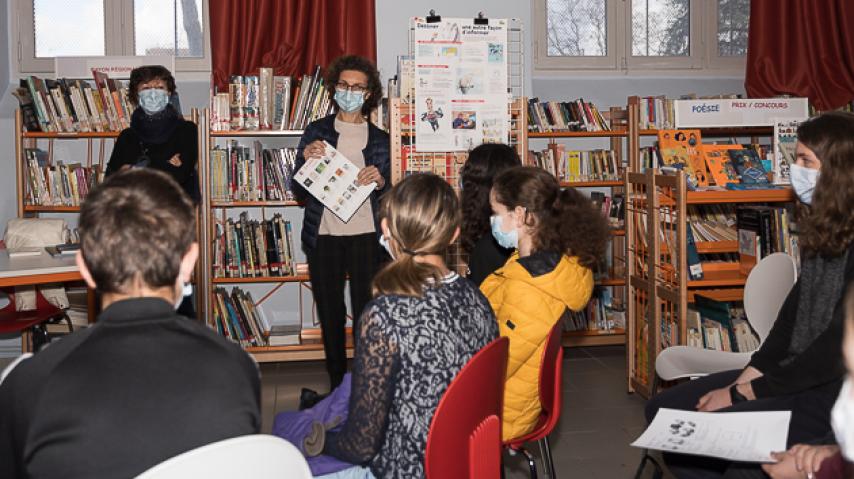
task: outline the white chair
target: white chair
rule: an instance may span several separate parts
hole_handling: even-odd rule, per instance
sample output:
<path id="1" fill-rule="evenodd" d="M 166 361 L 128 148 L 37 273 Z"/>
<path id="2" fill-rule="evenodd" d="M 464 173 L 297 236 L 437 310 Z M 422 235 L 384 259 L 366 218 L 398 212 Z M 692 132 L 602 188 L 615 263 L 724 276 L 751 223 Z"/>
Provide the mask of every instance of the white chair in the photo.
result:
<path id="1" fill-rule="evenodd" d="M 196 448 L 173 457 L 143 472 L 137 479 L 182 479 L 198 477 L 213 479 L 251 478 L 256 479 L 312 479 L 308 464 L 299 450 L 289 442 L 276 436 L 259 434 L 231 438 Z"/>
<path id="2" fill-rule="evenodd" d="M 770 331 L 786 297 L 795 283 L 797 274 L 795 262 L 792 257 L 784 253 L 774 253 L 762 259 L 753 269 L 747 279 L 744 290 L 744 308 L 748 321 L 759 337 L 760 343 L 764 342 Z M 669 381 L 685 378 L 695 378 L 722 371 L 745 368 L 753 352 L 729 352 L 703 349 L 690 346 L 672 346 L 662 351 L 656 359 L 655 367 L 658 380 Z"/>

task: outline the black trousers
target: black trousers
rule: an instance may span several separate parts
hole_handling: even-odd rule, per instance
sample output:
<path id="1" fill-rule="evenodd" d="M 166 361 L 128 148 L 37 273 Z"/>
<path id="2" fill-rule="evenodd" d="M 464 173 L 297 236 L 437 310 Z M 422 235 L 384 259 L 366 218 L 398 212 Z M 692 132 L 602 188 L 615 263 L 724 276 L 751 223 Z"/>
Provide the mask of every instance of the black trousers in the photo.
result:
<path id="1" fill-rule="evenodd" d="M 313 295 L 321 327 L 327 369 L 330 379 L 331 390 L 340 384 L 347 369 L 345 325 L 346 321 L 345 284 L 348 275 L 352 311 L 354 340 L 357 335 L 358 321 L 362 311 L 371 298 L 371 282 L 377 270 L 379 246 L 375 232 L 358 235 L 348 236 L 318 235 L 316 247 L 307 254 Z"/>
<path id="2" fill-rule="evenodd" d="M 773 411 L 788 410 L 792 411 L 787 441 L 787 448 L 799 443 L 810 443 L 824 438 L 831 432 L 830 413 L 841 386 L 841 380 L 795 394 L 766 398 L 743 402 L 720 410 L 721 412 Z M 741 478 L 767 478 L 758 464 L 734 462 L 697 456 L 664 453 L 663 457 L 671 472 L 679 479 L 720 478 L 732 479 Z M 645 411 L 647 421 L 651 422 L 660 407 L 681 410 L 696 410 L 696 405 L 700 398 L 708 392 L 732 384 L 743 370 L 733 370 L 718 373 L 686 382 L 662 392 L 648 401 Z"/>

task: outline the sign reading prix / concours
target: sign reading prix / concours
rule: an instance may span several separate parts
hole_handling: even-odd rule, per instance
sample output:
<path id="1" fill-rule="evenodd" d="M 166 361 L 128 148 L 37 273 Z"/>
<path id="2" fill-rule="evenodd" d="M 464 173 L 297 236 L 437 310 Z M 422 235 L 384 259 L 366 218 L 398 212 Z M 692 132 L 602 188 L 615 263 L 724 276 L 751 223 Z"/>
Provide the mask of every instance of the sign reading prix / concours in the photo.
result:
<path id="1" fill-rule="evenodd" d="M 675 122 L 677 128 L 753 126 L 774 126 L 776 118 L 799 118 L 804 119 L 808 117 L 808 100 L 804 98 L 770 98 L 766 99 L 721 99 L 699 100 L 674 100 Z"/>

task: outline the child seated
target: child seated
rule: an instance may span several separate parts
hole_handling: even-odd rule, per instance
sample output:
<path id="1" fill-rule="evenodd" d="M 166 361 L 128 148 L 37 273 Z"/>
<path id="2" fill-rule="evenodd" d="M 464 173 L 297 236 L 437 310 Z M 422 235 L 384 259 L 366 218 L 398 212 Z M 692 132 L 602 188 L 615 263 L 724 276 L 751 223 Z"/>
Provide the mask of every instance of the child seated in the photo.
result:
<path id="1" fill-rule="evenodd" d="M 492 232 L 499 245 L 517 250 L 502 267 L 487 277 L 481 286 L 496 314 L 501 335 L 509 337 L 509 356 L 504 398 L 502 435 L 505 441 L 522 436 L 532 430 L 541 411 L 538 389 L 542 352 L 549 332 L 567 310 L 579 311 L 585 307 L 593 291 L 594 282 L 592 269 L 603 255 L 609 238 L 608 222 L 587 197 L 573 188 L 561 189 L 556 179 L 544 170 L 534 167 L 516 167 L 504 171 L 494 181 L 490 201 L 494 214 L 491 219 Z"/>

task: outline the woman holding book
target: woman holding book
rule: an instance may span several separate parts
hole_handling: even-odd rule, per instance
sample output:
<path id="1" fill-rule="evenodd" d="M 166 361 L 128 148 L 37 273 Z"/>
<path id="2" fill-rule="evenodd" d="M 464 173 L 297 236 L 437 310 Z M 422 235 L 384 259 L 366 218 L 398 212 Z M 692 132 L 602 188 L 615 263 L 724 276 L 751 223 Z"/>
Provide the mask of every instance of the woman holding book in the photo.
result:
<path id="1" fill-rule="evenodd" d="M 854 190 L 854 114 L 841 112 L 830 112 L 806 121 L 798 128 L 797 159 L 791 168 L 792 184 L 803 210 L 798 222 L 802 262 L 798 280 L 784 301 L 775 323 L 767 338 L 744 369 L 717 373 L 668 389 L 649 401 L 646 408 L 647 420 L 651 421 L 659 408 L 708 411 L 753 411 L 792 410 L 787 445 L 820 441 L 831 432 L 830 411 L 839 393 L 845 373 L 841 350 L 844 318 L 843 295 L 854 278 Z M 764 477 L 758 464 L 731 463 L 719 460 L 680 455 L 664 455 L 676 477 Z"/>
<path id="2" fill-rule="evenodd" d="M 461 244 L 463 249 L 468 255 L 469 279 L 479 286 L 486 277 L 505 263 L 513 250 L 499 246 L 490 231 L 490 218 L 492 214 L 489 198 L 494 178 L 504 170 L 520 165 L 520 160 L 514 148 L 504 144 L 482 144 L 471 151 L 466 162 L 461 169 L 461 191 L 462 215 Z"/>
<path id="3" fill-rule="evenodd" d="M 375 185 L 375 190 L 348 221 L 343 221 L 296 182 L 291 183 L 296 198 L 305 205 L 305 211 L 301 239 L 307 258 L 311 278 L 312 290 L 321 326 L 327 370 L 330 378 L 330 390 L 340 384 L 346 371 L 345 336 L 346 309 L 344 300 L 345 282 L 349 276 L 350 301 L 354 320 L 353 331 L 358 331 L 357 319 L 371 296 L 370 285 L 377 268 L 380 253 L 378 245 L 378 198 L 390 183 L 389 136 L 366 119 L 382 99 L 382 89 L 378 71 L 369 60 L 356 56 L 344 56 L 333 61 L 327 69 L 325 85 L 339 112 L 309 124 L 299 142 L 294 172 L 304 166 L 307 158 L 319 158 L 325 154 L 324 141 L 335 148 L 360 169 L 357 180 L 360 185 Z"/>
<path id="4" fill-rule="evenodd" d="M 128 100 L 136 107 L 131 116 L 130 127 L 121 132 L 113 149 L 106 171 L 106 176 L 131 167 L 148 167 L 166 172 L 173 178 L 196 203 L 201 199 L 196 168 L 198 157 L 197 126 L 191 122 L 184 120 L 180 112 L 173 104 L 176 100 L 176 88 L 174 78 L 169 70 L 159 65 L 136 67 L 131 73 L 128 91 Z"/>

